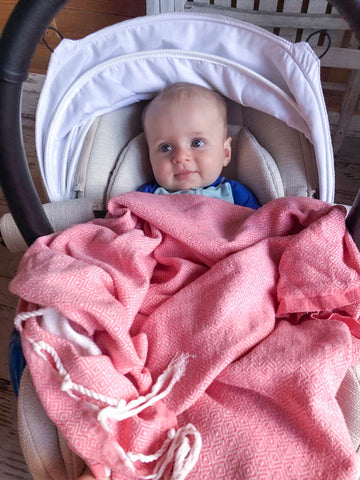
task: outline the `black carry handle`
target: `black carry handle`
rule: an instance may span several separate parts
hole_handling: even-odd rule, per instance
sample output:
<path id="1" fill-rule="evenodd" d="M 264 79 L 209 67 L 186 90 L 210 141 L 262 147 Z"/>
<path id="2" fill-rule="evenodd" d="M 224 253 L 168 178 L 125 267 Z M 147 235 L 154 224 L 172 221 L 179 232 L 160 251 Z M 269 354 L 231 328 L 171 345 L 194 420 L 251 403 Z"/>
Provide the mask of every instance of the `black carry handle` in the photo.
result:
<path id="1" fill-rule="evenodd" d="M 31 177 L 23 143 L 21 123 L 21 100 L 22 84 L 27 78 L 30 63 L 35 50 L 46 29 L 56 14 L 66 2 L 66 0 L 20 0 L 14 9 L 4 29 L 0 43 L 0 182 L 11 213 L 28 246 L 38 237 L 52 232 L 53 230 L 46 216 L 42 207 Z"/>
<path id="2" fill-rule="evenodd" d="M 360 250 L 360 188 L 357 195 L 349 213 L 347 217 L 346 222 L 347 227 L 353 238 L 359 250 Z"/>
<path id="3" fill-rule="evenodd" d="M 329 3 L 333 5 L 341 16 L 346 20 L 350 27 L 350 28 L 360 42 L 360 0 L 329 0 Z"/>
<path id="4" fill-rule="evenodd" d="M 44 33 L 54 17 L 61 8 L 66 2 L 66 0 L 20 0 L 15 7 L 5 26 L 0 43 L 0 78 L 5 81 L 16 83 L 26 81 L 31 60 L 35 50 Z"/>
<path id="5" fill-rule="evenodd" d="M 360 0 L 328 0 L 336 9 L 339 13 L 348 23 L 351 29 L 360 43 Z M 359 250 L 360 250 L 360 187 L 359 190 L 346 221 L 347 227 L 353 238 Z"/>

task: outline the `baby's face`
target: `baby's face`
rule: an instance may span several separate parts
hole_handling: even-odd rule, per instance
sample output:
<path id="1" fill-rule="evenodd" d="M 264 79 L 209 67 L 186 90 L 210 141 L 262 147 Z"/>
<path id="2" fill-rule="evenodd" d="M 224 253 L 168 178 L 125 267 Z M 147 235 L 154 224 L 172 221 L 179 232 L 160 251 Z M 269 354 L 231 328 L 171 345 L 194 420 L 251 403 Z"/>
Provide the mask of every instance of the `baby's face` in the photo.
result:
<path id="1" fill-rule="evenodd" d="M 169 191 L 184 190 L 208 186 L 216 180 L 224 167 L 229 163 L 231 155 L 231 138 L 225 138 L 225 130 L 221 116 L 215 103 L 204 98 L 196 98 L 176 100 L 162 100 L 156 101 L 150 106 L 145 118 L 145 130 L 153 173 L 157 182 Z"/>

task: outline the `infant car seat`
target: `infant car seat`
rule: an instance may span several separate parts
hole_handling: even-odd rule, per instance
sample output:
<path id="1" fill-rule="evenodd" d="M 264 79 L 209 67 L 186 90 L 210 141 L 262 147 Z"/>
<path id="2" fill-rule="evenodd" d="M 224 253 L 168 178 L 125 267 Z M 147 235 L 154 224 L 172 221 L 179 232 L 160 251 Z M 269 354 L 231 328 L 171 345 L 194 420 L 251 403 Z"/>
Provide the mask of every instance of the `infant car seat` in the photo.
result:
<path id="1" fill-rule="evenodd" d="M 332 203 L 334 195 L 334 174 L 330 134 L 319 83 L 318 62 L 307 44 L 289 44 L 257 28 L 229 19 L 204 15 L 163 15 L 116 25 L 78 42 L 64 41 L 55 52 L 39 104 L 37 134 L 37 145 L 41 169 L 51 203 L 45 206 L 45 215 L 28 182 L 17 119 L 19 112 L 19 93 L 28 68 L 28 61 L 17 56 L 5 55 L 0 72 L 3 84 L 0 104 L 10 112 L 6 127 L 2 127 L 0 138 L 4 144 L 1 166 L 5 174 L 1 176 L 11 209 L 25 241 L 12 233 L 16 230 L 10 215 L 2 218 L 2 236 L 13 250 L 22 250 L 39 236 L 94 217 L 94 212 L 104 210 L 108 199 L 127 191 L 133 190 L 152 177 L 147 165 L 146 147 L 141 129 L 140 117 L 143 105 L 168 83 L 181 80 L 195 82 L 218 90 L 229 99 L 229 130 L 234 139 L 233 157 L 227 173 L 229 177 L 238 177 L 253 190 L 262 204 L 283 196 L 315 196 Z M 72 454 L 52 423 L 47 420 L 27 372 L 23 376 L 19 401 L 20 431 L 24 453 L 30 469 L 36 479 L 76 478 L 83 463 Z M 344 379 L 338 395 L 356 451 L 359 447 L 358 402 L 358 370 L 355 366 Z M 39 17 L 41 25 L 28 31 L 29 42 L 21 41 L 30 49 L 62 2 L 56 2 L 39 16 L 38 2 L 28 2 L 34 10 L 29 17 L 25 1 L 14 13 L 24 19 Z M 359 236 L 359 198 L 348 216 L 348 224 L 358 242 Z M 220 38 L 225 32 L 240 39 L 238 48 L 234 50 L 211 40 Z M 191 42 L 200 24 L 207 30 L 207 40 L 199 52 Z M 14 148 L 8 146 L 9 128 L 17 133 L 15 163 L 8 167 L 8 155 L 13 156 Z M 14 30 L 10 23 L 2 44 L 4 51 L 11 42 Z M 172 33 L 185 30 L 188 45 Z M 45 426 L 46 440 L 36 428 L 40 424 Z M 249 43 L 256 54 L 243 54 Z M 98 79 L 104 80 L 111 88 L 103 88 Z M 113 37 L 124 39 L 114 46 Z M 263 103 L 264 91 L 268 96 L 269 102 Z M 166 50 L 161 49 L 166 37 Z M 95 103 L 89 109 L 89 99 Z"/>

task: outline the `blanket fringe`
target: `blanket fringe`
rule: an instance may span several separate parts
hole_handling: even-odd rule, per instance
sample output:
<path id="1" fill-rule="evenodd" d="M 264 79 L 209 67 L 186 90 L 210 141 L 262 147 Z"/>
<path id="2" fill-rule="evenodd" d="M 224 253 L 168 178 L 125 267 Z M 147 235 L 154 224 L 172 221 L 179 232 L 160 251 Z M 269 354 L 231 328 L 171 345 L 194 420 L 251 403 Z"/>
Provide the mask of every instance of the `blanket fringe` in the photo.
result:
<path id="1" fill-rule="evenodd" d="M 128 402 L 123 399 L 118 402 L 116 406 L 109 406 L 102 409 L 98 415 L 98 420 L 103 427 L 107 430 L 108 421 L 110 420 L 121 421 L 136 415 L 153 404 L 167 396 L 174 386 L 180 379 L 184 375 L 187 361 L 190 355 L 186 354 L 182 354 L 173 359 L 163 374 L 160 375 L 151 390 L 150 393 L 145 396 L 141 396 Z M 168 383 L 167 387 L 161 391 L 161 390 L 166 384 Z"/>
<path id="2" fill-rule="evenodd" d="M 43 341 L 36 342 L 28 338 L 36 353 L 47 361 L 44 351 L 51 356 L 62 381 L 61 389 L 71 396 L 77 398 L 74 391 L 95 400 L 99 400 L 108 405 L 99 411 L 97 418 L 104 429 L 109 432 L 111 420 L 119 422 L 136 415 L 157 402 L 167 396 L 174 386 L 184 375 L 189 354 L 182 354 L 174 358 L 163 373 L 158 377 L 149 394 L 137 398 L 128 402 L 123 399 L 119 400 L 108 397 L 75 383 L 71 379 L 55 349 Z M 172 463 L 170 480 L 184 480 L 196 463 L 199 457 L 202 444 L 201 435 L 191 423 L 176 430 L 172 428 L 168 433 L 168 437 L 158 451 L 150 455 L 146 455 L 139 453 L 125 452 L 120 445 L 116 444 L 117 449 L 121 455 L 123 461 L 135 471 L 134 462 L 149 463 L 159 460 L 152 474 L 141 478 L 145 480 L 161 480 L 166 470 Z M 21 312 L 15 317 L 14 324 L 19 331 L 23 332 L 22 323 L 30 318 L 44 315 L 54 309 L 48 308 L 43 308 L 32 312 Z M 192 438 L 192 443 L 188 438 Z"/>
<path id="3" fill-rule="evenodd" d="M 55 310 L 49 307 L 44 307 L 46 308 L 41 308 L 35 311 L 27 312 L 28 311 L 21 312 L 17 314 L 14 320 L 14 325 L 16 329 L 20 332 L 23 332 L 23 328 L 22 323 L 27 320 L 33 317 L 43 316 L 43 315 L 52 311 L 54 311 Z"/>
<path id="4" fill-rule="evenodd" d="M 128 402 L 122 398 L 120 400 L 105 396 L 98 392 L 88 389 L 81 385 L 73 382 L 69 374 L 62 363 L 60 358 L 55 349 L 43 341 L 36 342 L 32 339 L 28 338 L 34 349 L 37 354 L 46 360 L 46 357 L 43 352 L 48 353 L 53 359 L 56 368 L 62 380 L 61 390 L 65 391 L 70 395 L 75 397 L 74 392 L 79 393 L 91 399 L 100 401 L 108 405 L 98 412 L 98 420 L 105 430 L 109 431 L 108 424 L 108 420 L 121 421 L 136 415 L 148 407 L 167 396 L 174 386 L 180 379 L 184 375 L 188 359 L 190 355 L 185 353 L 175 357 L 170 363 L 165 371 L 158 377 L 149 394 L 137 398 Z M 42 316 L 52 310 L 51 308 L 42 308 L 32 312 L 21 312 L 15 318 L 14 323 L 16 328 L 21 332 L 23 332 L 22 322 L 34 317 Z M 167 383 L 169 384 L 162 390 Z"/>
<path id="5" fill-rule="evenodd" d="M 178 430 L 172 429 L 168 432 L 168 437 L 159 451 L 154 455 L 150 455 L 145 459 L 143 455 L 139 455 L 129 454 L 132 461 L 139 460 L 143 462 L 150 462 L 155 460 L 159 453 L 162 457 L 155 467 L 152 474 L 143 478 L 143 480 L 161 480 L 167 468 L 172 464 L 170 480 L 184 480 L 188 474 L 196 464 L 199 457 L 202 444 L 201 436 L 197 429 L 190 423 L 187 425 L 179 428 Z M 193 441 L 191 443 L 189 437 L 192 437 Z"/>
<path id="6" fill-rule="evenodd" d="M 196 464 L 198 460 L 202 446 L 202 438 L 195 426 L 190 423 L 176 430 L 175 428 L 168 431 L 168 436 L 158 451 L 153 454 L 147 455 L 139 453 L 125 452 L 118 443 L 116 446 L 122 460 L 129 469 L 141 480 L 163 480 L 166 472 L 168 480 L 185 480 L 187 476 Z M 135 462 L 147 463 L 151 463 L 159 460 L 155 466 L 152 474 L 141 476 L 136 475 Z"/>

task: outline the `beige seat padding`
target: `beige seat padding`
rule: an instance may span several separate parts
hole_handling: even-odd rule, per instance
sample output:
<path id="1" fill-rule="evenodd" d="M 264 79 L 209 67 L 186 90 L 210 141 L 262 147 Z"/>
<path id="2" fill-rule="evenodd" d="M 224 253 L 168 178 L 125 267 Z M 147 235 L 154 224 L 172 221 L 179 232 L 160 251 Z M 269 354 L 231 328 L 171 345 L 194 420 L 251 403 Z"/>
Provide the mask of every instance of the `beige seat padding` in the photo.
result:
<path id="1" fill-rule="evenodd" d="M 136 188 L 147 181 L 151 181 L 151 174 L 149 170 L 146 146 L 143 139 L 137 136 L 142 132 L 140 117 L 145 102 L 140 102 L 105 115 L 95 120 L 86 138 L 81 154 L 77 172 L 77 178 L 81 179 L 80 195 L 98 200 L 108 199 L 115 195 Z M 229 132 L 231 137 L 234 131 L 238 131 L 243 127 L 247 127 L 258 143 L 274 161 L 280 174 L 275 180 L 282 179 L 278 187 L 283 188 L 285 196 L 314 196 L 318 185 L 313 148 L 305 136 L 281 121 L 263 112 L 242 106 L 228 100 Z M 234 155 L 229 168 L 223 173 L 234 179 L 246 184 L 246 178 L 240 178 L 239 172 L 233 171 Z M 240 158 L 242 152 L 237 152 L 235 157 Z M 140 177 L 135 177 L 138 169 Z M 136 156 L 140 152 L 141 160 Z"/>
<path id="2" fill-rule="evenodd" d="M 303 134 L 285 124 L 285 123 L 263 112 L 250 108 L 243 107 L 243 114 L 244 123 L 259 142 L 275 160 L 279 169 L 282 180 L 284 186 L 285 196 L 299 196 L 312 197 L 318 189 L 318 180 L 315 162 L 313 147 Z"/>
<path id="3" fill-rule="evenodd" d="M 33 385 L 28 368 L 26 368 L 23 373 L 21 380 L 18 401 L 18 430 L 20 442 L 24 457 L 30 472 L 35 480 L 76 480 L 84 468 L 84 462 L 70 450 L 67 444 L 58 431 L 54 424 L 46 414 Z"/>
<path id="4" fill-rule="evenodd" d="M 85 198 L 79 199 L 72 199 L 59 202 L 53 202 L 42 205 L 53 229 L 56 232 L 62 231 L 72 225 L 78 223 L 82 223 L 94 219 L 94 210 L 101 209 L 104 207 L 98 204 L 91 199 Z M 2 239 L 9 250 L 13 252 L 23 252 L 28 248 L 17 227 L 11 213 L 6 213 L 0 219 L 0 227 Z"/>

